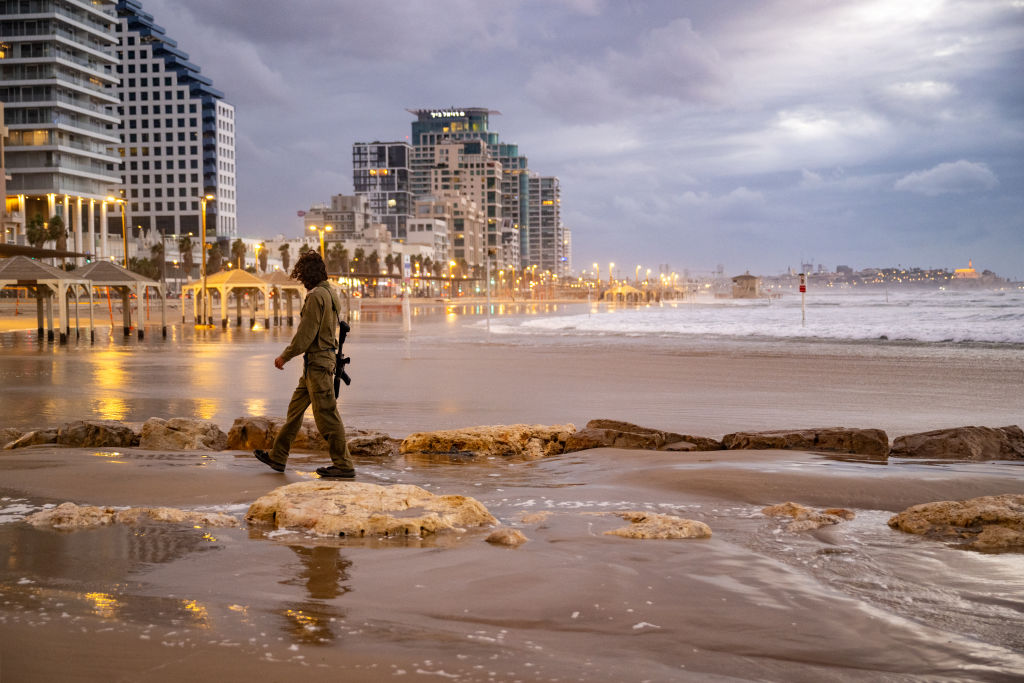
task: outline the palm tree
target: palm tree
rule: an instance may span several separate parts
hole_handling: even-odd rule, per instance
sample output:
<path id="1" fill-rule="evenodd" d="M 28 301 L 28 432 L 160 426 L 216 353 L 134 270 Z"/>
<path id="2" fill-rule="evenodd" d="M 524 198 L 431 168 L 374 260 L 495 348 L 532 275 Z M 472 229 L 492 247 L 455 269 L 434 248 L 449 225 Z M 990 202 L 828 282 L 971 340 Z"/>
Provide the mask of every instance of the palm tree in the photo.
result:
<path id="1" fill-rule="evenodd" d="M 370 274 L 375 275 L 379 274 L 380 266 L 380 257 L 375 249 L 367 258 L 367 272 Z"/>
<path id="2" fill-rule="evenodd" d="M 51 217 L 49 224 L 49 238 L 56 241 L 56 249 L 63 251 L 67 248 L 67 232 L 65 224 L 62 218 L 58 214 Z"/>
<path id="3" fill-rule="evenodd" d="M 352 261 L 357 274 L 365 272 L 365 250 L 361 247 L 355 249 Z"/>
<path id="4" fill-rule="evenodd" d="M 279 246 L 279 251 L 281 258 L 283 270 L 287 273 L 290 267 L 290 246 L 286 243 Z"/>
<path id="5" fill-rule="evenodd" d="M 329 248 L 327 252 L 327 257 L 326 264 L 329 272 L 339 272 L 344 273 L 342 261 L 347 261 L 347 251 L 341 242 L 334 242 Z"/>
<path id="6" fill-rule="evenodd" d="M 433 260 L 429 257 L 422 258 L 421 271 L 425 274 L 430 274 L 433 270 Z"/>
<path id="7" fill-rule="evenodd" d="M 246 247 L 244 242 L 240 237 L 232 243 L 231 252 L 232 259 L 236 261 L 238 269 L 242 270 L 244 266 L 244 258 L 246 251 Z"/>
<path id="8" fill-rule="evenodd" d="M 266 244 L 262 241 L 260 245 L 258 261 L 259 261 L 259 268 L 261 272 L 266 272 L 268 259 L 268 255 L 266 249 Z"/>
<path id="9" fill-rule="evenodd" d="M 194 246 L 189 235 L 182 235 L 178 241 L 178 247 L 184 270 L 187 279 L 191 279 L 193 264 L 193 256 L 192 251 Z"/>
<path id="10" fill-rule="evenodd" d="M 150 246 L 151 261 L 158 264 L 158 270 L 161 282 L 165 282 L 165 248 L 162 240 Z"/>
<path id="11" fill-rule="evenodd" d="M 299 249 L 299 253 L 300 257 L 311 250 L 309 246 L 306 244 L 302 244 Z"/>
<path id="12" fill-rule="evenodd" d="M 213 243 L 210 248 L 207 260 L 207 275 L 221 271 L 223 256 L 219 243 Z"/>
<path id="13" fill-rule="evenodd" d="M 350 263 L 349 254 L 347 248 L 342 247 L 339 253 L 339 269 L 342 275 L 347 275 L 349 271 L 349 267 Z"/>
<path id="14" fill-rule="evenodd" d="M 37 214 L 28 220 L 26 226 L 26 236 L 30 244 L 37 248 L 41 248 L 49 238 L 48 228 L 42 216 Z"/>
<path id="15" fill-rule="evenodd" d="M 393 255 L 389 253 L 385 257 L 384 262 L 387 270 L 387 274 L 391 276 L 395 263 L 395 259 Z"/>

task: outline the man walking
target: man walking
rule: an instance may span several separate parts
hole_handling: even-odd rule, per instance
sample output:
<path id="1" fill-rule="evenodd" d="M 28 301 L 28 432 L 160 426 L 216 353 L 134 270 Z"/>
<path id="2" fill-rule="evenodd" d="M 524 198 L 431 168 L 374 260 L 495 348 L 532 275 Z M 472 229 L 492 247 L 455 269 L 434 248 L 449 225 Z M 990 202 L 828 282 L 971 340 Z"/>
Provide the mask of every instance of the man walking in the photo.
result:
<path id="1" fill-rule="evenodd" d="M 299 258 L 291 272 L 291 277 L 300 281 L 309 290 L 301 310 L 300 321 L 292 341 L 274 361 L 275 368 L 282 369 L 289 360 L 301 354 L 303 358 L 303 373 L 289 403 L 286 420 L 275 438 L 271 452 L 256 449 L 253 454 L 257 459 L 278 472 L 284 471 L 292 443 L 301 427 L 305 411 L 312 404 L 314 418 L 317 428 L 328 444 L 332 465 L 318 468 L 315 472 L 322 477 L 353 479 L 355 474 L 333 388 L 338 343 L 337 334 L 340 305 L 327 280 L 326 265 L 317 251 L 308 251 Z"/>

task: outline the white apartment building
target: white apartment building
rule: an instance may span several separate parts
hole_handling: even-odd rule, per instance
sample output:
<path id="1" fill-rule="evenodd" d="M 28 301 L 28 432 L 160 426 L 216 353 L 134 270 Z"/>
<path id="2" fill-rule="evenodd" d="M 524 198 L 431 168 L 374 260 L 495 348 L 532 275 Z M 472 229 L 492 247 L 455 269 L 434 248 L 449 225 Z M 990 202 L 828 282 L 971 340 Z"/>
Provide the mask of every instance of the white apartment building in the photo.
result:
<path id="1" fill-rule="evenodd" d="M 114 3 L 101 0 L 5 0 L 0 3 L 0 99 L 4 104 L 4 122 L 9 130 L 6 152 L 6 169 L 11 177 L 6 189 L 6 209 L 14 229 L 4 228 L 3 240 L 26 245 L 25 223 L 37 216 L 48 222 L 55 215 L 62 218 L 68 230 L 68 250 L 107 256 L 109 247 L 121 252 L 121 223 L 116 215 L 108 222 L 106 198 L 120 186 L 116 108 L 119 103 L 113 88 L 117 85 Z M 109 229 L 114 239 L 107 239 Z"/>
<path id="2" fill-rule="evenodd" d="M 135 236 L 153 229 L 163 235 L 201 235 L 203 196 L 214 197 L 206 202 L 207 242 L 219 241 L 226 252 L 236 235 L 235 110 L 197 67 L 136 0 L 121 0 L 118 6 L 120 40 L 117 51 L 121 81 L 116 90 L 121 118 L 119 155 L 123 161 L 124 195 L 127 201 L 127 222 Z"/>

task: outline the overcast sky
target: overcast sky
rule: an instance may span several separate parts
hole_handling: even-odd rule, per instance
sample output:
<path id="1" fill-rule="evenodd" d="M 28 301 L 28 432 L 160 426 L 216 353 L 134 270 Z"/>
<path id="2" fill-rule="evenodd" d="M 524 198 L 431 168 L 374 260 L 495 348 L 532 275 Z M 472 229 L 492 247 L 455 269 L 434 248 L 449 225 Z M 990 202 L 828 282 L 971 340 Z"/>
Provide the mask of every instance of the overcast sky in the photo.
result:
<path id="1" fill-rule="evenodd" d="M 561 179 L 563 223 L 572 229 L 575 270 L 615 261 L 624 274 L 638 266 L 708 271 L 723 263 L 727 273 L 775 274 L 806 259 L 823 265 L 958 267 L 973 259 L 975 267 L 1024 280 L 1024 0 L 703 0 L 444 0 L 289 0 L 144 0 L 143 5 L 236 106 L 239 234 L 256 237 L 302 234 L 296 212 L 338 194 L 352 194 L 351 145 L 355 141 L 405 140 L 413 117 L 406 108 L 487 107 L 502 112 L 490 120 L 504 141 L 518 143 L 532 170 Z"/>

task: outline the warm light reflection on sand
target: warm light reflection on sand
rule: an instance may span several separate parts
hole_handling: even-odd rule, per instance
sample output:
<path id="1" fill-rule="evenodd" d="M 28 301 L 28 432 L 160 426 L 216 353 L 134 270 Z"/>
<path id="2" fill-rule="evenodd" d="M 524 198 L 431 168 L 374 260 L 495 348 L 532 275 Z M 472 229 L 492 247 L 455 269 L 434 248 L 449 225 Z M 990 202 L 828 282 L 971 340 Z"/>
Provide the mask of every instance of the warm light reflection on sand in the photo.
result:
<path id="1" fill-rule="evenodd" d="M 245 410 L 247 415 L 265 415 L 267 410 L 267 403 L 266 399 L 258 398 L 252 398 L 244 401 Z"/>
<path id="2" fill-rule="evenodd" d="M 112 618 L 116 616 L 116 612 L 118 605 L 118 600 L 110 594 L 95 592 L 84 594 L 84 598 L 92 603 L 94 612 L 99 616 L 105 618 Z"/>
<path id="3" fill-rule="evenodd" d="M 94 400 L 95 408 L 95 412 L 99 419 L 106 420 L 123 420 L 128 413 L 128 405 L 123 399 L 111 397 L 102 397 Z"/>
<path id="4" fill-rule="evenodd" d="M 203 628 L 210 628 L 208 609 L 194 600 L 182 600 L 181 603 L 184 609 L 190 613 L 194 618 L 197 625 Z"/>
<path id="5" fill-rule="evenodd" d="M 214 399 L 210 399 L 197 399 L 196 406 L 196 411 L 197 417 L 207 420 L 211 420 L 218 412 L 220 408 L 220 402 Z"/>

